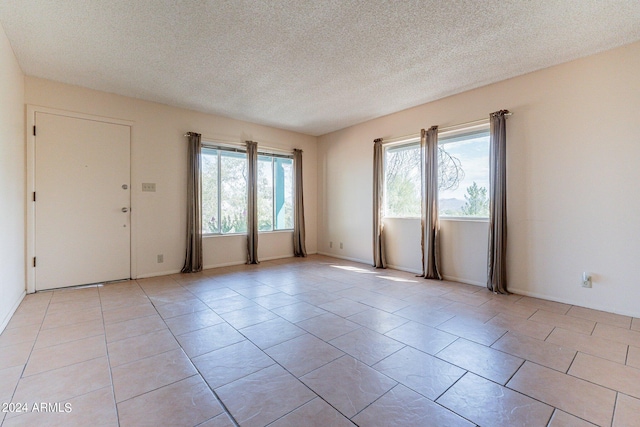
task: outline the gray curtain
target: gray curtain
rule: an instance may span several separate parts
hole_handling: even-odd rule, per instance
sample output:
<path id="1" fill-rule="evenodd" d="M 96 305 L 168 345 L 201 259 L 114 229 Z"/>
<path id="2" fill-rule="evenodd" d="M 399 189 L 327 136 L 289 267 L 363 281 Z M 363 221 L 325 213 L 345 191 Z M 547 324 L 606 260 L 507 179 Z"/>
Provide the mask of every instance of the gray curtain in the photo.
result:
<path id="1" fill-rule="evenodd" d="M 186 135 L 188 138 L 188 169 L 187 192 L 187 236 L 185 261 L 181 272 L 186 273 L 198 272 L 202 270 L 203 263 L 202 250 L 202 225 L 201 202 L 202 198 L 201 181 L 201 134 L 190 132 Z"/>
<path id="2" fill-rule="evenodd" d="M 294 186 L 295 190 L 294 201 L 294 223 L 293 240 L 294 256 L 299 257 L 306 257 L 307 255 L 305 241 L 305 225 L 304 212 L 303 189 L 303 179 L 302 150 L 298 149 L 294 149 L 293 161 L 294 173 Z"/>
<path id="3" fill-rule="evenodd" d="M 247 190 L 248 195 L 247 210 L 247 264 L 258 264 L 258 229 L 257 206 L 257 178 L 258 160 L 257 143 L 252 141 L 246 141 L 247 155 Z"/>
<path id="4" fill-rule="evenodd" d="M 507 236 L 506 169 L 506 117 L 509 113 L 508 110 L 501 110 L 490 114 L 490 204 L 489 227 L 488 258 L 488 276 L 487 285 L 488 289 L 496 293 L 507 294 L 506 259 Z"/>
<path id="5" fill-rule="evenodd" d="M 422 128 L 421 135 L 421 153 L 422 185 L 421 230 L 422 234 L 421 238 L 423 271 L 422 275 L 424 278 L 442 280 L 440 262 L 439 220 L 438 205 L 438 127 L 434 126 L 426 131 Z"/>
<path id="6" fill-rule="evenodd" d="M 382 143 L 382 139 L 374 139 L 373 174 L 373 266 L 377 268 L 386 268 L 386 260 L 384 244 L 383 216 L 384 186 L 384 163 Z"/>

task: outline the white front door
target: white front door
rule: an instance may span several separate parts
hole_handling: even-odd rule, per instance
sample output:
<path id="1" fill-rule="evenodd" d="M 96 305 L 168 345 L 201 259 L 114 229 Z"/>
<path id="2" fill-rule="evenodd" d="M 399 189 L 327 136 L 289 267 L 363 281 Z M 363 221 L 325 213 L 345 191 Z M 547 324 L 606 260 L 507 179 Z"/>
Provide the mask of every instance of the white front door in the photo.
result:
<path id="1" fill-rule="evenodd" d="M 129 126 L 36 111 L 35 165 L 35 289 L 39 290 L 103 282 L 130 278 L 130 130 Z"/>

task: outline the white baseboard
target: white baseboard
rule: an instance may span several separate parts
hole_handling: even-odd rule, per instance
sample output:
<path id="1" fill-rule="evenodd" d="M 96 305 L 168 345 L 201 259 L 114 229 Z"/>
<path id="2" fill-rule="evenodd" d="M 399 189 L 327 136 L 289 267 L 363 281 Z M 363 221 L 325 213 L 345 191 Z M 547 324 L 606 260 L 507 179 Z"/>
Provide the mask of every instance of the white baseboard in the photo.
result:
<path id="1" fill-rule="evenodd" d="M 601 311 L 633 317 L 640 318 L 640 311 L 629 312 L 625 311 L 621 311 L 613 307 L 596 304 L 583 305 L 583 303 L 578 304 L 574 301 L 564 298 L 559 298 L 526 290 L 510 287 L 508 287 L 508 291 L 515 294 L 551 301 L 588 308 Z"/>
<path id="2" fill-rule="evenodd" d="M 321 252 L 317 252 L 317 254 L 335 258 L 342 259 L 350 261 L 357 262 L 369 265 L 371 265 L 371 261 L 369 260 L 364 260 L 357 258 L 350 257 L 338 255 L 337 254 Z"/>
<path id="3" fill-rule="evenodd" d="M 388 264 L 387 267 L 392 269 L 407 272 L 412 273 L 418 275 L 419 275 L 423 272 L 420 270 L 418 270 L 406 267 L 393 265 L 392 264 Z"/>
<path id="4" fill-rule="evenodd" d="M 15 312 L 25 297 L 26 295 L 26 291 L 23 291 L 20 295 L 7 314 L 2 320 L 2 323 L 0 323 L 0 334 L 2 333 L 8 324 L 12 317 Z"/>

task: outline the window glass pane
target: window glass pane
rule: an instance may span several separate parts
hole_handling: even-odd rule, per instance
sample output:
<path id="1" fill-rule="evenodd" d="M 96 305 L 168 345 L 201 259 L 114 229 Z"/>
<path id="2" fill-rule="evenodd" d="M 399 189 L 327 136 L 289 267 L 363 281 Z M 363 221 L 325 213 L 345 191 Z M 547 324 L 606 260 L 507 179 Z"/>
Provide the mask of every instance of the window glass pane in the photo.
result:
<path id="1" fill-rule="evenodd" d="M 247 231 L 247 222 L 246 218 L 247 210 L 247 162 L 245 153 L 240 153 L 221 151 L 221 165 L 220 163 L 221 173 L 220 183 L 221 189 L 221 220 L 220 225 L 221 229 L 221 233 L 241 233 Z"/>
<path id="2" fill-rule="evenodd" d="M 483 131 L 448 139 L 440 139 L 439 144 L 439 214 L 443 216 L 464 217 L 474 217 L 485 218 L 489 216 L 489 135 L 488 131 Z"/>
<path id="3" fill-rule="evenodd" d="M 397 147 L 393 147 L 385 150 L 385 215 L 392 217 L 420 217 L 421 213 L 421 184 L 420 151 L 419 144 L 413 143 L 413 144 Z"/>
<path id="4" fill-rule="evenodd" d="M 293 159 L 274 157 L 274 179 L 275 183 L 274 194 L 274 204 L 273 208 L 275 220 L 275 229 L 279 230 L 286 229 L 293 229 Z"/>
<path id="5" fill-rule="evenodd" d="M 209 149 L 202 149 L 201 161 L 202 165 L 201 175 L 202 179 L 202 229 L 204 234 L 219 233 L 218 208 L 218 154 L 217 150 Z"/>
<path id="6" fill-rule="evenodd" d="M 258 231 L 269 231 L 273 230 L 273 172 L 272 157 L 268 156 L 258 156 L 257 188 Z"/>

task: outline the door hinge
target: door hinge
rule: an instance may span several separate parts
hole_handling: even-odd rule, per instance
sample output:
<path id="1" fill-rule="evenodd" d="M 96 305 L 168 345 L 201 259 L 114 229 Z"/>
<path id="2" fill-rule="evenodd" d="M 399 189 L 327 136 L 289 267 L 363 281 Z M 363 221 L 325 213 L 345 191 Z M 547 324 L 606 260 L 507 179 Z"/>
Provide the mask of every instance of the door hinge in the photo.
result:
<path id="1" fill-rule="evenodd" d="M 33 195 L 33 202 L 37 201 L 36 200 L 36 193 L 34 190 Z"/>
<path id="2" fill-rule="evenodd" d="M 34 124 L 33 129 L 33 135 L 36 136 L 36 127 Z"/>
<path id="3" fill-rule="evenodd" d="M 33 257 L 33 267 L 36 267 L 36 257 Z"/>

